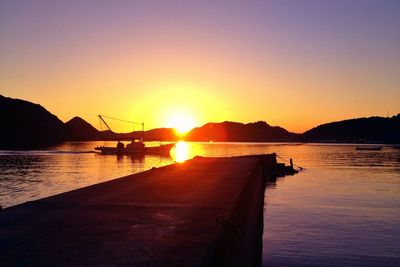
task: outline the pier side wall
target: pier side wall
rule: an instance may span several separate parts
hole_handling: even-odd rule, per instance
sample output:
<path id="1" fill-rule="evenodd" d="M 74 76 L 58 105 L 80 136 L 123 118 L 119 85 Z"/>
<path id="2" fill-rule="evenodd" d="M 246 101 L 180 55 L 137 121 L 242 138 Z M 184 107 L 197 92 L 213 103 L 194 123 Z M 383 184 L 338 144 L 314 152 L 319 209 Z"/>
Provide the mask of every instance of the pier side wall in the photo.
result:
<path id="1" fill-rule="evenodd" d="M 259 160 L 248 179 L 240 194 L 229 218 L 220 218 L 221 230 L 219 234 L 210 249 L 210 252 L 203 265 L 204 266 L 261 266 L 262 252 L 263 216 L 265 183 L 272 174 L 269 172 L 264 171 L 273 166 L 274 157 L 268 157 L 264 159 L 259 156 Z"/>

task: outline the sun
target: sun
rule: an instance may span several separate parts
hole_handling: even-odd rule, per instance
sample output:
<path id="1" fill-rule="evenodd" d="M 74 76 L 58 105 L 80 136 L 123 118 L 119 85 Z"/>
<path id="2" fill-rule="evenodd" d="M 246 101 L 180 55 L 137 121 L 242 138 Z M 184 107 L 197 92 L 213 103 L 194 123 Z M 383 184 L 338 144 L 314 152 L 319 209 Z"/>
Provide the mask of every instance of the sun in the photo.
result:
<path id="1" fill-rule="evenodd" d="M 178 134 L 182 135 L 186 133 L 192 129 L 196 126 L 196 121 L 190 114 L 183 112 L 178 112 L 180 113 L 175 113 L 171 114 L 168 116 L 166 124 L 170 127 L 175 129 Z"/>

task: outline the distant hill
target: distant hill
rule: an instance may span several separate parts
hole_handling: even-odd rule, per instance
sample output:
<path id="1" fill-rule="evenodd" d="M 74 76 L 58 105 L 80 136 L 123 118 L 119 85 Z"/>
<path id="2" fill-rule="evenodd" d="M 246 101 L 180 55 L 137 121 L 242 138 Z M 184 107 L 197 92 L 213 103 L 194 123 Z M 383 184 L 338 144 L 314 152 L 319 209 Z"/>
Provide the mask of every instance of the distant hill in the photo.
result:
<path id="1" fill-rule="evenodd" d="M 206 141 L 227 142 L 231 141 L 236 142 L 255 142 L 278 141 L 293 141 L 299 138 L 298 134 L 291 133 L 280 127 L 273 127 L 264 122 L 258 122 L 245 124 L 234 122 L 208 123 L 201 127 L 195 128 L 188 132 L 183 138 L 188 141 Z M 149 141 L 176 141 L 180 139 L 172 128 L 159 128 L 150 130 L 144 132 L 144 140 Z M 134 137 L 139 138 L 143 135 L 141 132 L 123 133 L 112 133 L 109 131 L 104 131 L 102 134 L 103 138 L 115 140 L 128 140 Z"/>
<path id="2" fill-rule="evenodd" d="M 140 138 L 144 137 L 145 142 L 146 141 L 176 141 L 180 138 L 175 134 L 175 130 L 171 128 L 155 128 L 157 129 L 153 129 L 145 131 L 144 134 L 140 131 L 137 131 L 129 133 L 117 133 L 111 132 L 108 130 L 100 132 L 100 139 L 115 140 L 130 140 L 133 138 Z"/>
<path id="3" fill-rule="evenodd" d="M 323 124 L 305 132 L 302 136 L 302 140 L 307 141 L 352 142 L 363 142 L 386 143 L 400 143 L 400 114 L 397 115 L 390 118 L 376 117 L 351 119 Z"/>
<path id="4" fill-rule="evenodd" d="M 100 131 L 99 131 L 90 124 L 81 118 L 79 117 L 75 117 L 65 123 L 67 138 L 68 136 L 68 140 L 75 141 L 100 140 L 99 139 L 101 138 Z"/>
<path id="5" fill-rule="evenodd" d="M 400 143 L 400 114 L 391 118 L 374 117 L 353 119 L 329 123 L 318 126 L 301 134 L 292 133 L 278 126 L 271 126 L 263 121 L 245 124 L 236 122 L 208 123 L 200 127 L 194 128 L 185 135 L 184 139 L 188 141 L 244 142 L 302 141 L 307 142 L 364 142 L 387 143 Z M 63 122 L 40 105 L 22 100 L 5 97 L 0 95 L 0 149 L 24 149 L 35 148 L 57 144 L 64 141 L 88 140 L 101 140 L 105 138 L 115 140 L 129 140 L 133 137 L 142 137 L 142 132 L 122 133 L 113 133 L 109 131 L 99 131 L 80 117 L 75 117 L 64 124 Z M 158 128 L 145 131 L 144 136 L 145 141 L 176 141 L 180 139 L 172 128 Z"/>
<path id="6" fill-rule="evenodd" d="M 278 126 L 271 126 L 263 121 L 258 121 L 258 122 L 246 124 L 226 121 L 221 123 L 208 123 L 201 127 L 192 129 L 184 139 L 192 141 L 205 141 L 228 142 L 232 141 L 237 142 L 257 142 L 280 141 L 293 141 L 297 139 L 299 135 L 290 132 Z"/>
<path id="7" fill-rule="evenodd" d="M 56 144 L 67 139 L 65 132 L 64 123 L 40 105 L 22 100 L 5 97 L 0 95 L 0 149 L 25 148 L 33 148 Z"/>
<path id="8" fill-rule="evenodd" d="M 157 129 L 152 129 L 144 132 L 144 139 L 147 141 L 177 141 L 179 138 L 176 134 L 174 129 L 172 128 L 155 128 Z"/>

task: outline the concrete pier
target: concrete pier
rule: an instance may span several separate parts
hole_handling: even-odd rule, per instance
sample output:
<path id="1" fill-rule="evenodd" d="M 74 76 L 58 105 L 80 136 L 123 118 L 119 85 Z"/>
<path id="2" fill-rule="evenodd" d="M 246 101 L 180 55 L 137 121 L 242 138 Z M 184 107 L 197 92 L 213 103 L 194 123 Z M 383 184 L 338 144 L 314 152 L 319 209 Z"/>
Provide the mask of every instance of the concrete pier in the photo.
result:
<path id="1" fill-rule="evenodd" d="M 256 266 L 261 264 L 263 202 L 265 179 L 272 176 L 273 169 L 277 166 L 275 154 L 262 156 L 221 158 L 207 158 L 197 157 L 189 161 L 158 168 L 54 196 L 5 209 L 0 212 L 0 266 Z"/>

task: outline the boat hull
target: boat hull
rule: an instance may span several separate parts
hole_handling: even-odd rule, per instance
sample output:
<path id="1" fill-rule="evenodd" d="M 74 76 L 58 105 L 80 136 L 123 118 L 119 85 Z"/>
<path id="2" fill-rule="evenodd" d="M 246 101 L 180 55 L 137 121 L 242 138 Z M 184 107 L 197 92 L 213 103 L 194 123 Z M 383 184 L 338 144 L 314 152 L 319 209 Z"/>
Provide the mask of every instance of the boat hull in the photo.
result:
<path id="1" fill-rule="evenodd" d="M 122 148 L 112 147 L 101 146 L 95 147 L 95 151 L 100 151 L 101 154 L 106 155 L 123 155 L 144 154 L 168 154 L 170 151 L 175 145 L 174 143 L 170 144 L 167 144 L 158 146 L 148 147 L 130 147 L 126 148 L 126 147 Z"/>

